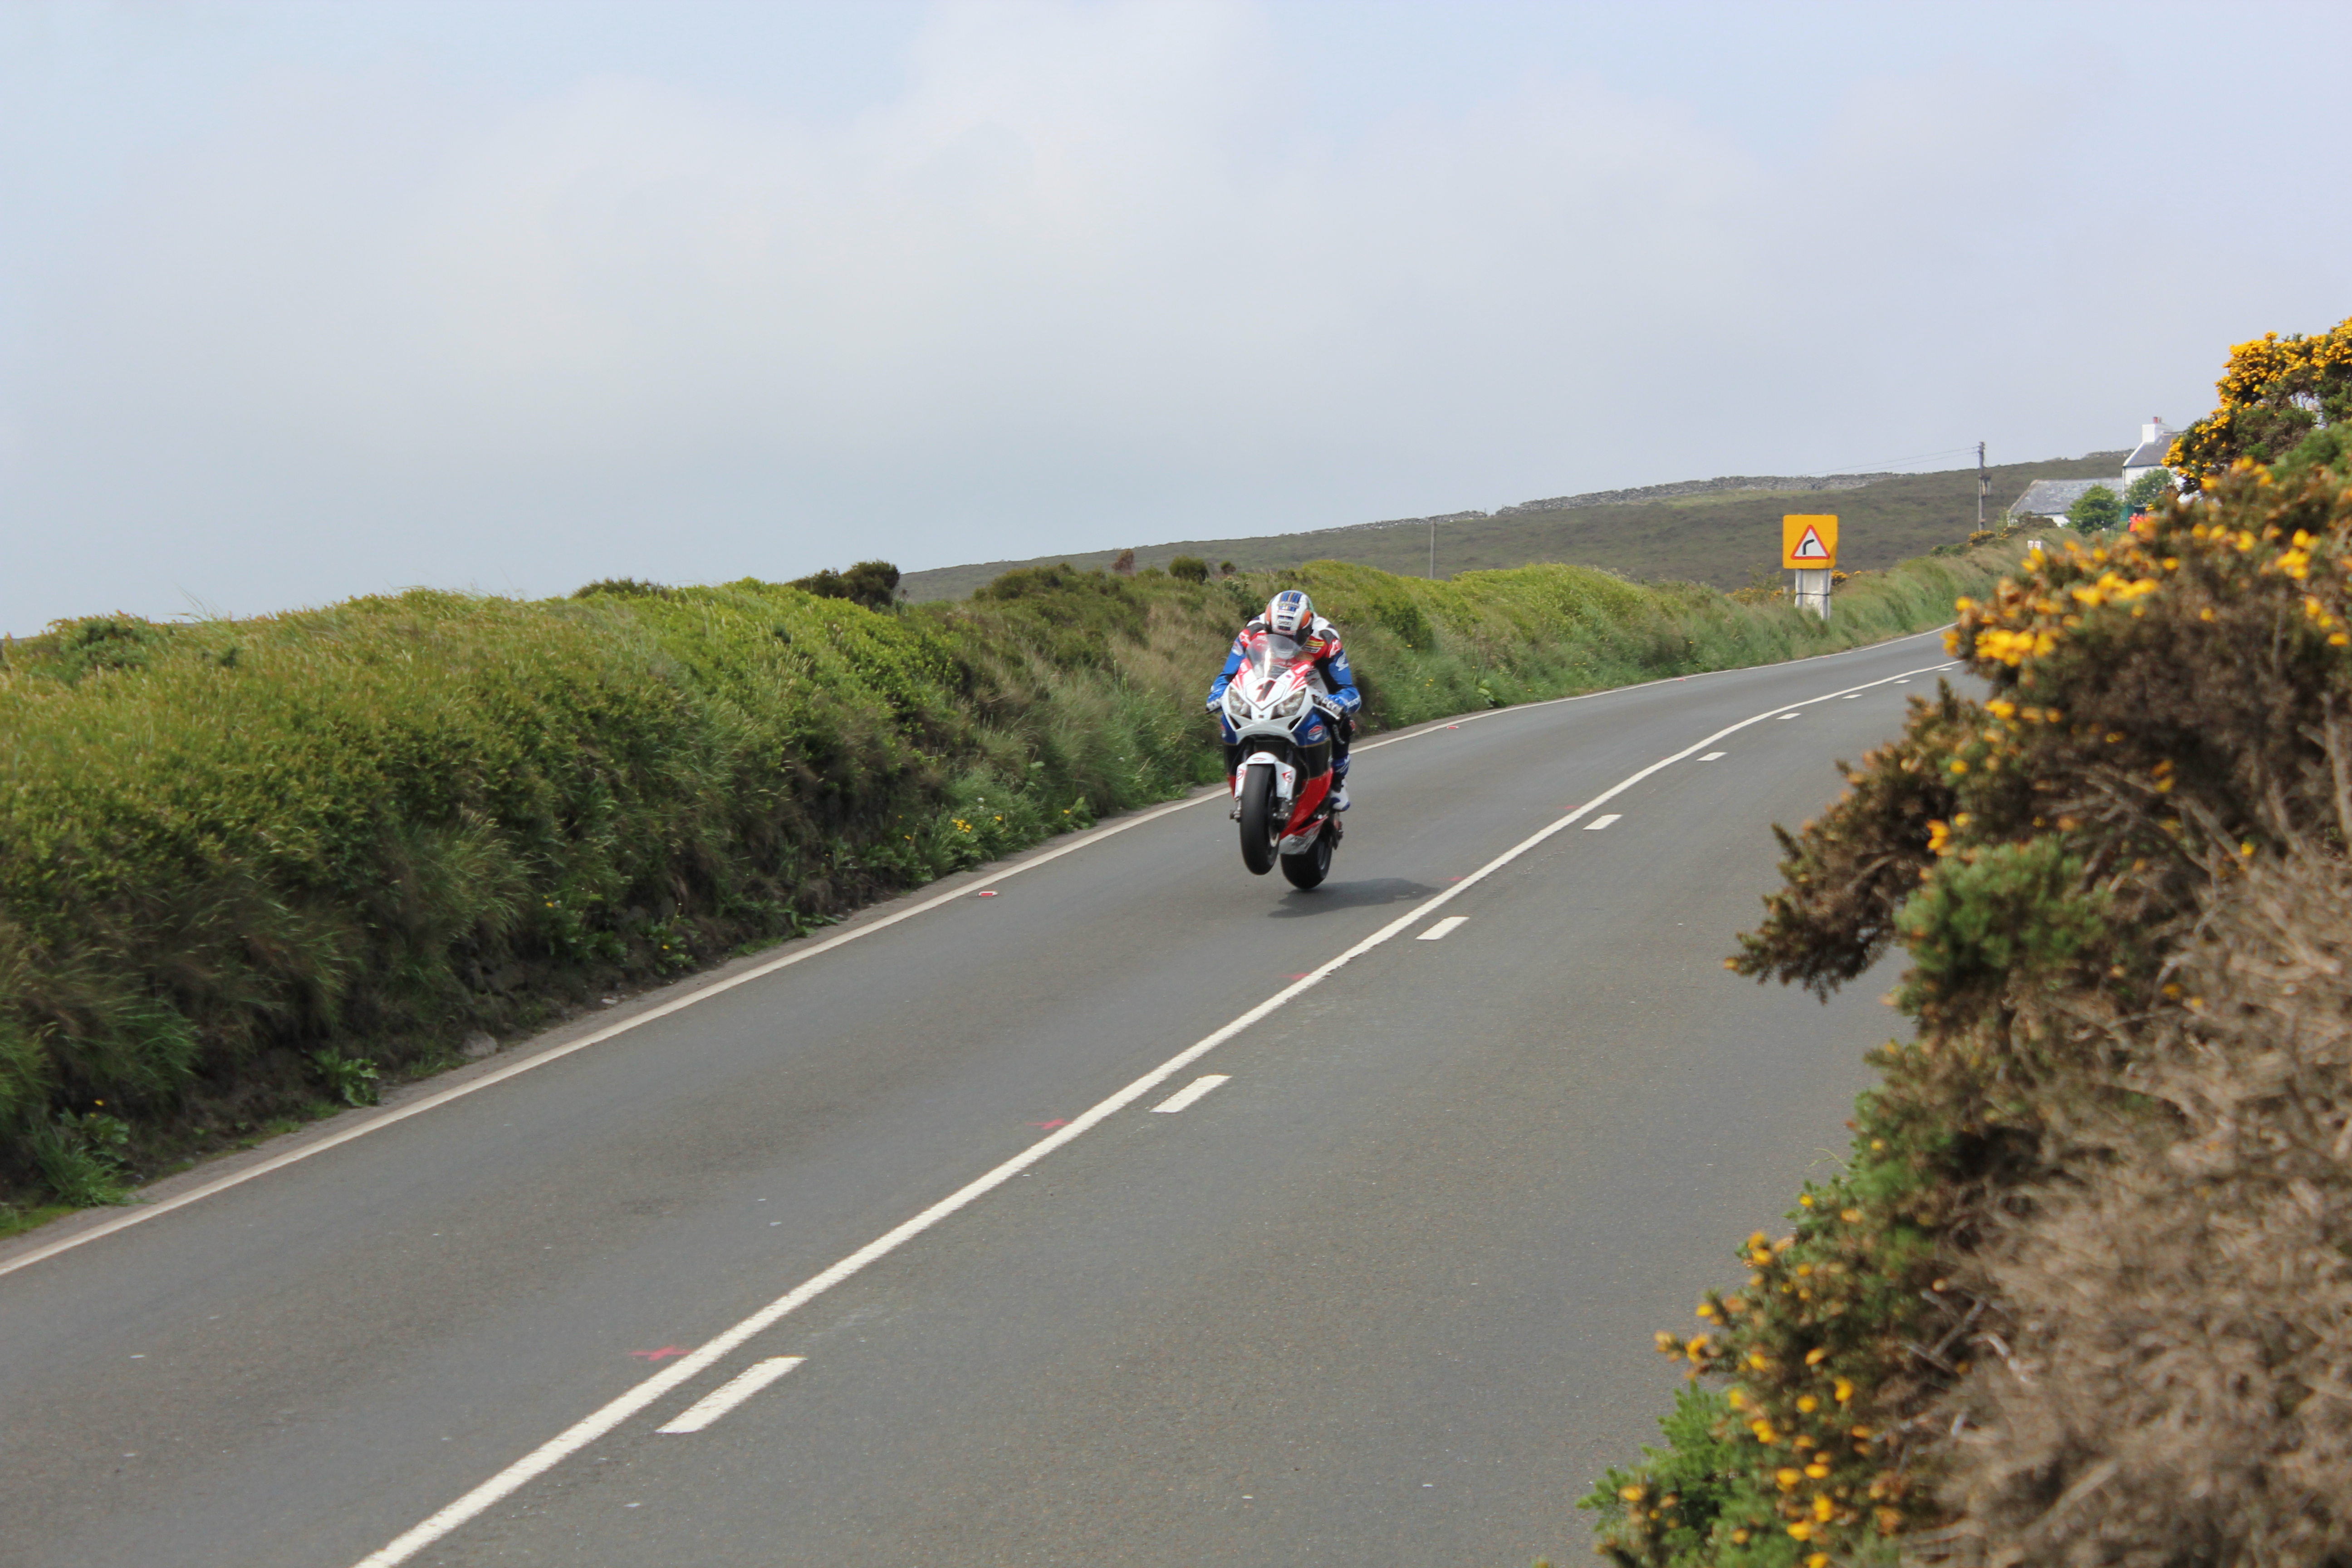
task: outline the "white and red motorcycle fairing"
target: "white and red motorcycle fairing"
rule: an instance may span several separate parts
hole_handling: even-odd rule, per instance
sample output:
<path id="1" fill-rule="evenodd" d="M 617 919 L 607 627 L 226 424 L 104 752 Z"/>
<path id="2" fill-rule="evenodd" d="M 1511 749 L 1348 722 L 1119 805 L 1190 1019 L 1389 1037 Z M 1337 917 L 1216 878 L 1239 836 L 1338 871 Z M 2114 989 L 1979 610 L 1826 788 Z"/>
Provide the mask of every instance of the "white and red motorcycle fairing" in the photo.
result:
<path id="1" fill-rule="evenodd" d="M 1240 828 L 1244 863 L 1253 874 L 1264 875 L 1279 860 L 1286 878 L 1302 889 L 1317 886 L 1326 876 L 1343 829 L 1330 808 L 1332 750 L 1340 709 L 1326 691 L 1311 654 L 1299 642 L 1268 630 L 1244 633 L 1244 658 L 1220 700 L 1229 751 L 1229 784 Z"/>

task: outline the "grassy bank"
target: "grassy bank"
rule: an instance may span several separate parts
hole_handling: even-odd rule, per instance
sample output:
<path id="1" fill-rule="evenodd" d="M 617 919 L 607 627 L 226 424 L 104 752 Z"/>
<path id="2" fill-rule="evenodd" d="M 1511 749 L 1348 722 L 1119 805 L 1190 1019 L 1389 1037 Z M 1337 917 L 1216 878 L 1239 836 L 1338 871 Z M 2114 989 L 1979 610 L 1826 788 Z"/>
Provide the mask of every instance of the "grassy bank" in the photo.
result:
<path id="1" fill-rule="evenodd" d="M 1009 574 L 970 600 L 881 612 L 758 581 L 670 591 L 609 584 L 570 599 L 532 603 L 418 592 L 260 619 L 170 626 L 95 616 L 10 647 L 0 677 L 0 1191 L 19 1205 L 109 1201 L 131 1180 L 451 1062 L 471 1034 L 526 1031 L 620 987 L 648 984 L 831 920 L 863 902 L 1214 777 L 1218 762 L 1200 700 L 1234 626 L 1279 584 L 1269 575 L 1200 583 L 1050 570 Z M 1290 573 L 1348 632 L 1375 728 L 1626 682 L 1814 653 L 1934 625 L 2014 556 L 1990 551 L 1855 578 L 1832 625 L 1696 586 L 1639 586 L 1578 567 L 1539 566 L 1431 583 L 1328 563 Z"/>

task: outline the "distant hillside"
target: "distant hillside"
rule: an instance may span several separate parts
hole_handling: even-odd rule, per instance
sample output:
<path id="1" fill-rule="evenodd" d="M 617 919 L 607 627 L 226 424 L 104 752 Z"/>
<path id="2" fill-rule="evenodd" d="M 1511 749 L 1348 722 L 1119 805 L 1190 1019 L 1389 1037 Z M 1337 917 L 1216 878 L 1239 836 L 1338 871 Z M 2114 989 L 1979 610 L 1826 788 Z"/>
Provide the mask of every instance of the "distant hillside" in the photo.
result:
<path id="1" fill-rule="evenodd" d="M 1724 478 L 1531 501 L 1489 513 L 1470 510 L 1435 518 L 1437 574 L 1553 562 L 1598 566 L 1643 581 L 1687 580 L 1729 589 L 1746 584 L 1753 569 L 1778 569 L 1781 515 L 1790 510 L 1833 511 L 1841 517 L 1841 565 L 1850 569 L 1887 567 L 1940 544 L 1962 542 L 1976 524 L 1977 470 L 1973 468 L 1921 474 Z M 1413 576 L 1428 573 L 1430 519 L 1409 519 L 1271 536 L 1180 541 L 1135 548 L 1138 567 L 1164 566 L 1173 556 L 1189 554 L 1249 570 L 1289 568 L 1318 559 L 1338 560 Z M 1063 562 L 1083 569 L 1108 567 L 1125 544 L 1106 549 L 940 568 L 908 574 L 902 585 L 917 600 L 961 597 L 1005 570 Z M 2101 452 L 2078 458 L 1994 466 L 1988 517 L 1997 517 L 2033 479 L 2115 477 L 2126 454 Z"/>

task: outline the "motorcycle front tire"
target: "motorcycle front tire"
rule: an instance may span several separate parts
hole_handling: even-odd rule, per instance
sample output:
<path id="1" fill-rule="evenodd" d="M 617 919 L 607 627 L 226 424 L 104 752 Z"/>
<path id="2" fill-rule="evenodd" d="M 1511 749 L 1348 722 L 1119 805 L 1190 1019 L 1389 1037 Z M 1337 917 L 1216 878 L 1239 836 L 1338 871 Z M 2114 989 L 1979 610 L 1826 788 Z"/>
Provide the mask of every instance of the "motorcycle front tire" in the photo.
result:
<path id="1" fill-rule="evenodd" d="M 1281 825 L 1276 819 L 1277 804 L 1274 793 L 1274 768 L 1264 763 L 1248 768 L 1242 790 L 1239 823 L 1242 851 L 1246 868 L 1254 875 L 1264 875 L 1275 866 Z"/>
<path id="2" fill-rule="evenodd" d="M 1333 839 L 1328 821 L 1307 848 L 1297 854 L 1280 857 L 1281 868 L 1287 880 L 1299 889 L 1310 889 L 1319 885 L 1328 874 L 1333 855 Z"/>

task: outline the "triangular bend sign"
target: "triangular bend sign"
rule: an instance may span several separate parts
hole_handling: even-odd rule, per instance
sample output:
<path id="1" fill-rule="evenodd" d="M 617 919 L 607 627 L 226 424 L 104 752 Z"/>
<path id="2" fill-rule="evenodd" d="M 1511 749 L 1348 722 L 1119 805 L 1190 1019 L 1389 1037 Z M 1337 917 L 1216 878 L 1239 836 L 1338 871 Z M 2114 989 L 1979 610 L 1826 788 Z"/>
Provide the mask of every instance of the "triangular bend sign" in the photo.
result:
<path id="1" fill-rule="evenodd" d="M 1790 552 L 1790 559 L 1798 561 L 1815 561 L 1826 563 L 1830 558 L 1829 552 L 1822 542 L 1816 528 L 1807 525 L 1801 537 Z"/>

